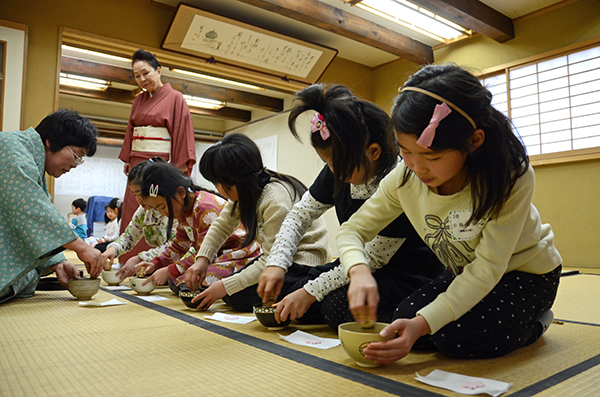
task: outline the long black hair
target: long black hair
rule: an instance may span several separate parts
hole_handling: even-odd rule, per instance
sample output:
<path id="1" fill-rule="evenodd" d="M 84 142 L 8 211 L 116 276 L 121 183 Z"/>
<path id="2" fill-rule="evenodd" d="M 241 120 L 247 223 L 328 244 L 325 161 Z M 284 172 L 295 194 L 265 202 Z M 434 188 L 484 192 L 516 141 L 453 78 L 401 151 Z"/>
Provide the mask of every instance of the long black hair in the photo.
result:
<path id="1" fill-rule="evenodd" d="M 300 137 L 296 130 L 296 119 L 303 113 L 310 110 L 314 110 L 321 114 L 331 135 L 328 139 L 323 139 L 319 133 L 310 133 L 311 143 L 315 149 L 332 150 L 332 164 L 336 178 L 334 190 L 338 194 L 344 182 L 348 180 L 356 169 L 362 166 L 370 173 L 367 149 L 371 144 L 376 143 L 382 148 L 378 168 L 375 173 L 375 179 L 377 183 L 395 167 L 398 159 L 398 146 L 393 133 L 388 127 L 390 119 L 386 112 L 374 103 L 355 97 L 349 89 L 342 85 L 327 86 L 323 84 L 314 84 L 295 94 L 297 103 L 288 116 L 288 125 L 295 138 L 301 141 Z"/>
<path id="2" fill-rule="evenodd" d="M 452 149 L 467 153 L 466 166 L 471 185 L 471 196 L 473 204 L 473 212 L 469 222 L 482 220 L 487 217 L 497 217 L 509 196 L 518 178 L 528 170 L 529 162 L 526 151 L 521 141 L 513 132 L 510 120 L 491 105 L 492 95 L 473 74 L 462 68 L 453 64 L 426 66 L 409 78 L 403 87 L 418 87 L 441 97 L 457 106 L 473 119 L 477 128 L 484 130 L 485 138 L 483 144 L 473 152 L 470 147 L 469 140 L 475 130 L 467 119 L 457 111 L 453 111 L 439 123 L 430 149 L 437 151 Z M 397 133 L 412 134 L 419 138 L 432 116 L 435 107 L 440 101 L 428 95 L 413 91 L 403 91 L 396 98 L 392 109 L 391 124 Z M 411 171 L 407 168 L 402 185 L 408 181 Z"/>
<path id="3" fill-rule="evenodd" d="M 293 192 L 292 198 L 301 197 L 307 189 L 305 185 L 294 177 L 269 170 L 264 167 L 259 149 L 249 137 L 238 133 L 233 133 L 225 136 L 223 140 L 207 149 L 200 161 L 199 169 L 204 178 L 215 184 L 220 184 L 227 188 L 235 186 L 238 193 L 239 200 L 234 203 L 234 211 L 239 208 L 240 220 L 247 230 L 246 238 L 243 244 L 245 246 L 251 243 L 256 236 L 258 223 L 256 211 L 258 200 L 265 186 L 271 182 L 284 182 L 292 186 Z"/>
<path id="4" fill-rule="evenodd" d="M 157 161 L 146 165 L 143 169 L 142 176 L 142 180 L 140 184 L 142 198 L 150 196 L 151 185 L 153 189 L 152 193 L 165 198 L 169 213 L 167 232 L 167 240 L 169 240 L 174 218 L 173 217 L 172 199 L 179 188 L 183 188 L 186 193 L 184 200 L 183 210 L 185 214 L 193 204 L 193 200 L 189 199 L 187 192 L 205 191 L 215 195 L 215 193 L 194 184 L 193 180 L 185 175 L 178 169 L 169 163 Z"/>
<path id="5" fill-rule="evenodd" d="M 143 178 L 145 168 L 154 163 L 166 163 L 166 160 L 159 156 L 155 156 L 146 161 L 142 161 L 130 169 L 129 173 L 127 176 L 127 184 L 141 185 Z"/>

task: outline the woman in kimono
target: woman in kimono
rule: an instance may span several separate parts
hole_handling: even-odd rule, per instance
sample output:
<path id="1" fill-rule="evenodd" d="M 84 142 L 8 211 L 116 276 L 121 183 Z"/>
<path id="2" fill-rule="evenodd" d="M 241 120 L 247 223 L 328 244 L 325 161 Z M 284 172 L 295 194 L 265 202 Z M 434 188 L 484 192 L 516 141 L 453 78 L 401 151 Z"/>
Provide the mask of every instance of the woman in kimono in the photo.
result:
<path id="1" fill-rule="evenodd" d="M 92 277 L 97 277 L 103 269 L 103 260 L 99 251 L 90 247 L 77 236 L 53 204 L 47 188 L 45 172 L 56 178 L 83 163 L 83 155 L 91 156 L 96 152 L 97 130 L 88 120 L 71 111 L 60 110 L 43 119 L 35 129 L 31 128 L 24 131 L 0 132 L 0 251 L 3 257 L 0 263 L 0 303 L 13 298 L 25 298 L 33 295 L 41 276 L 55 272 L 60 283 L 66 286 L 69 278 L 79 278 L 79 271 L 74 265 L 66 261 L 61 251 L 66 248 L 75 251 Z"/>
<path id="2" fill-rule="evenodd" d="M 194 131 L 191 115 L 186 102 L 181 93 L 173 89 L 169 83 L 163 84 L 161 80 L 161 65 L 152 54 L 141 49 L 132 54 L 132 69 L 136 82 L 144 91 L 136 97 L 133 103 L 124 141 L 119 157 L 124 163 L 124 172 L 126 176 L 132 168 L 142 161 L 148 160 L 154 156 L 160 156 L 189 176 L 196 161 Z M 139 206 L 132 192 L 127 188 L 124 197 L 122 212 L 120 233 L 123 233 Z M 121 263 L 125 263 L 129 258 L 151 248 L 142 239 L 135 248 L 119 258 Z"/>

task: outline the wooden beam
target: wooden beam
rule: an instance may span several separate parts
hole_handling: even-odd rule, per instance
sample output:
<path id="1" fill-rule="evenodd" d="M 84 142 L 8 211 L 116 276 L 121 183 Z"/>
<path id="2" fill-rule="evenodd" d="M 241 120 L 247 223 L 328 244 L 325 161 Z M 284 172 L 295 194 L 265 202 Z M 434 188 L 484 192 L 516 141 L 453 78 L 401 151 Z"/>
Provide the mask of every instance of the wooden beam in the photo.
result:
<path id="1" fill-rule="evenodd" d="M 59 93 L 101 100 L 132 104 L 135 97 L 132 91 L 109 88 L 105 90 L 93 90 L 61 85 Z M 251 120 L 251 112 L 249 111 L 226 107 L 216 110 L 194 107 L 190 107 L 191 114 L 202 116 L 224 119 L 241 122 L 247 122 Z"/>
<path id="2" fill-rule="evenodd" d="M 431 47 L 387 28 L 317 0 L 237 0 L 308 24 L 360 42 L 420 64 L 433 63 L 433 52 Z"/>
<path id="3" fill-rule="evenodd" d="M 490 38 L 501 43 L 505 42 L 515 37 L 513 21 L 508 17 L 483 3 L 477 0 L 411 0 L 415 3 L 459 25 Z"/>
<path id="4" fill-rule="evenodd" d="M 162 81 L 165 83 L 170 83 L 174 89 L 189 95 L 199 96 L 224 102 L 229 102 L 251 107 L 258 108 L 273 112 L 279 112 L 283 110 L 283 100 L 263 95 L 205 84 L 198 82 L 166 76 L 162 75 Z M 131 70 L 124 68 L 97 63 L 90 61 L 72 58 L 63 56 L 61 59 L 61 72 L 70 73 L 99 78 L 104 80 L 137 86 Z"/>

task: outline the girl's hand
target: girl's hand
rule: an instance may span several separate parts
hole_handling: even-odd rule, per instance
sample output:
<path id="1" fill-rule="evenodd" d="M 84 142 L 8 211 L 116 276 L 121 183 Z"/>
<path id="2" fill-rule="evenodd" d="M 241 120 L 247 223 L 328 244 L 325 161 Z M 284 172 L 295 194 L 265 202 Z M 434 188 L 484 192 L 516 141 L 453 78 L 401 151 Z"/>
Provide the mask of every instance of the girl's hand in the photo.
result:
<path id="1" fill-rule="evenodd" d="M 196 308 L 199 310 L 206 310 L 217 300 L 222 298 L 227 295 L 223 282 L 219 280 L 210 285 L 207 289 L 203 291 L 192 299 L 192 303 L 202 300 L 201 304 Z"/>
<path id="2" fill-rule="evenodd" d="M 142 287 L 148 284 L 149 282 L 153 282 L 155 286 L 159 285 L 163 285 L 167 282 L 169 278 L 171 278 L 168 268 L 165 267 L 157 270 L 145 281 L 142 283 Z"/>
<path id="3" fill-rule="evenodd" d="M 372 275 L 368 265 L 364 264 L 360 264 L 352 267 L 349 272 L 350 280 L 348 295 L 349 308 L 355 320 L 359 323 L 372 322 L 376 322 L 377 316 L 377 308 L 380 298 L 378 292 L 377 282 Z"/>
<path id="4" fill-rule="evenodd" d="M 150 274 L 155 271 L 156 267 L 153 263 L 141 261 L 135 265 L 134 268 L 134 274 L 138 274 L 139 273 L 142 266 L 146 267 L 145 268 L 144 271 L 144 275 L 146 275 Z"/>
<path id="5" fill-rule="evenodd" d="M 125 163 L 123 167 L 123 171 L 126 176 L 129 175 L 130 170 L 131 166 L 131 164 L 129 163 Z"/>
<path id="6" fill-rule="evenodd" d="M 269 266 L 264 269 L 259 278 L 257 293 L 262 299 L 263 305 L 270 301 L 275 301 L 279 295 L 283 286 L 284 282 L 285 271 L 281 268 L 276 266 Z"/>
<path id="7" fill-rule="evenodd" d="M 307 292 L 304 288 L 301 288 L 286 296 L 279 302 L 274 305 L 276 307 L 275 318 L 278 323 L 285 321 L 288 317 L 292 320 L 298 319 L 304 315 L 312 304 L 316 301 L 316 298 Z"/>
<path id="8" fill-rule="evenodd" d="M 426 320 L 422 316 L 417 316 L 411 319 L 397 319 L 380 332 L 381 337 L 387 337 L 397 331 L 398 335 L 396 338 L 380 342 L 371 342 L 364 350 L 365 357 L 374 361 L 380 364 L 389 364 L 403 358 L 407 355 L 418 338 L 429 333 L 430 329 Z"/>
<path id="9" fill-rule="evenodd" d="M 136 265 L 142 262 L 142 261 L 138 256 L 134 256 L 127 260 L 127 262 L 117 271 L 116 275 L 120 277 L 120 280 L 123 280 L 124 278 L 134 276 L 136 273 L 135 269 L 135 265 Z"/>
<path id="10" fill-rule="evenodd" d="M 195 263 L 186 270 L 185 277 L 184 281 L 190 290 L 194 290 L 198 289 L 204 280 L 206 276 L 209 263 L 208 258 L 204 257 L 198 257 Z"/>
<path id="11" fill-rule="evenodd" d="M 101 254 L 104 259 L 104 260 L 106 264 L 109 260 L 110 261 L 110 265 L 112 265 L 116 256 L 117 252 L 116 248 L 114 246 L 110 246 L 112 247 L 107 248 L 104 253 Z"/>

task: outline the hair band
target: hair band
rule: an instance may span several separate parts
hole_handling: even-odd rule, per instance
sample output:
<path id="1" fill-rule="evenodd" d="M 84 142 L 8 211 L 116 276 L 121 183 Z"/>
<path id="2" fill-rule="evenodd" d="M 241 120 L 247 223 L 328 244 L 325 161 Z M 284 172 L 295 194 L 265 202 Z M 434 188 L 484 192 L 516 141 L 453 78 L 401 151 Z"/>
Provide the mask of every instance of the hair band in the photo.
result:
<path id="1" fill-rule="evenodd" d="M 463 116 L 472 126 L 474 130 L 477 129 L 476 123 L 474 121 L 468 114 L 459 107 L 451 102 L 436 94 L 421 88 L 409 86 L 410 87 L 406 87 L 399 89 L 399 93 L 406 91 L 412 91 L 419 92 L 438 100 L 446 104 L 450 107 L 455 110 Z"/>

